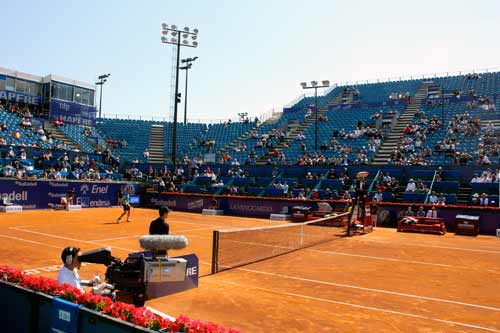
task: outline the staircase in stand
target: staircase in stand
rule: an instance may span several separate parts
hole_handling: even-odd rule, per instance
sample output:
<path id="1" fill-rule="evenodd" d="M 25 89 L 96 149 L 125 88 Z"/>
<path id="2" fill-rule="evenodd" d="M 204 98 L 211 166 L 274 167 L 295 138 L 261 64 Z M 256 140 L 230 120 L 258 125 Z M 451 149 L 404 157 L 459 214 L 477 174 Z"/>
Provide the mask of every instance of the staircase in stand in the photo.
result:
<path id="1" fill-rule="evenodd" d="M 81 147 L 75 142 L 70 138 L 63 133 L 59 128 L 48 121 L 46 120 L 44 123 L 44 128 L 46 132 L 50 133 L 50 136 L 54 139 L 59 141 L 62 142 L 68 146 L 71 150 L 82 151 Z"/>
<path id="2" fill-rule="evenodd" d="M 164 126 L 159 124 L 151 125 L 150 133 L 149 154 L 150 154 L 149 161 L 151 163 L 157 163 L 159 164 L 164 163 Z"/>
<path id="3" fill-rule="evenodd" d="M 400 116 L 392 126 L 391 130 L 385 138 L 383 143 L 377 152 L 372 162 L 373 165 L 387 165 L 387 163 L 390 158 L 391 153 L 396 149 L 400 140 L 403 136 L 403 132 L 406 125 L 412 123 L 416 112 L 421 106 L 421 101 L 427 98 L 428 87 L 434 83 L 429 82 L 423 82 L 414 95 L 410 99 L 407 105 Z"/>
<path id="4" fill-rule="evenodd" d="M 287 135 L 285 139 L 274 147 L 272 150 L 267 152 L 262 156 L 257 159 L 256 164 L 261 165 L 265 164 L 268 159 L 275 156 L 275 151 L 281 152 L 293 142 L 299 134 L 304 132 L 307 128 L 315 123 L 315 116 L 312 112 L 312 116 L 306 119 L 301 123 L 297 126 L 292 127 L 288 132 L 287 130 Z M 318 111 L 318 116 L 317 114 L 318 119 L 325 114 L 328 110 L 328 103 L 327 105 L 319 108 Z"/>
<path id="5" fill-rule="evenodd" d="M 470 198 L 472 194 L 472 189 L 470 185 L 471 184 L 461 184 L 459 190 L 459 192 L 457 198 L 457 204 L 462 205 L 469 205 Z"/>

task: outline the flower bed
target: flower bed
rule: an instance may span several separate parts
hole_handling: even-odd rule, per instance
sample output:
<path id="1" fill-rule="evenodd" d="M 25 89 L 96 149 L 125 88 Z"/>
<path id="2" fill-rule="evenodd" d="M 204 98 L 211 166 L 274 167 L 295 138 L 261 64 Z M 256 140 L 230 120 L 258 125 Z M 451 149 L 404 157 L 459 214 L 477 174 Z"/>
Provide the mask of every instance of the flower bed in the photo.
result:
<path id="1" fill-rule="evenodd" d="M 222 327 L 213 323 L 205 323 L 195 320 L 190 319 L 186 316 L 181 315 L 174 321 L 155 315 L 144 307 L 136 307 L 133 305 L 121 302 L 114 302 L 109 298 L 89 293 L 83 293 L 79 290 L 67 284 L 59 285 L 57 281 L 49 278 L 32 276 L 15 269 L 8 266 L 0 266 L 0 280 L 16 284 L 25 288 L 40 292 L 67 300 L 76 304 L 80 304 L 86 308 L 147 328 L 158 331 L 172 333 L 176 332 L 197 333 L 239 333 L 239 330 Z"/>

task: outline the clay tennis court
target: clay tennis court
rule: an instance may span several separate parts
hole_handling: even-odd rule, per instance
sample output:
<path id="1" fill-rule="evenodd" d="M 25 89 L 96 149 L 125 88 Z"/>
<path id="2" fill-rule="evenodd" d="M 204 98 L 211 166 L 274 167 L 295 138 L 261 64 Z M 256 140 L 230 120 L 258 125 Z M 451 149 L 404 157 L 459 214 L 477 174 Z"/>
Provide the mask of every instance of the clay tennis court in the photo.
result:
<path id="1" fill-rule="evenodd" d="M 189 248 L 179 251 L 171 251 L 169 255 L 196 253 L 200 260 L 200 288 L 146 302 L 147 304 L 171 315 L 187 314 L 194 318 L 240 329 L 245 332 L 461 332 L 500 331 L 500 238 L 488 236 L 467 237 L 450 234 L 443 236 L 397 232 L 393 229 L 379 228 L 371 234 L 343 238 L 210 276 L 212 243 L 212 230 L 217 229 L 277 224 L 267 220 L 222 216 L 206 216 L 173 211 L 168 218 L 172 234 L 185 234 L 190 242 Z M 84 251 L 111 245 L 113 255 L 125 259 L 128 253 L 139 250 L 138 237 L 147 232 L 150 221 L 157 216 L 157 210 L 133 209 L 132 223 L 114 223 L 121 210 L 117 208 L 104 209 L 88 209 L 73 212 L 59 211 L 27 211 L 20 214 L 0 214 L 0 263 L 27 270 L 31 273 L 55 278 L 60 264 L 60 252 L 67 245 L 77 245 Z M 89 264 L 81 268 L 81 278 L 89 278 L 96 273 L 104 274 L 104 266 Z"/>

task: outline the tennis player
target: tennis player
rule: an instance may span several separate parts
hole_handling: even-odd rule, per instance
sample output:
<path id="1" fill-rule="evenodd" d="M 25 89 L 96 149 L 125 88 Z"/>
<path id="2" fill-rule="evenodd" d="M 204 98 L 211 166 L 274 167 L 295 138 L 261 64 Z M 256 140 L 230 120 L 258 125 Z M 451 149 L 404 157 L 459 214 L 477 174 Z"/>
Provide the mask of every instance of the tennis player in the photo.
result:
<path id="1" fill-rule="evenodd" d="M 131 222 L 130 217 L 131 207 L 130 200 L 130 196 L 132 193 L 132 189 L 130 188 L 129 187 L 124 195 L 123 193 L 122 202 L 123 212 L 117 220 L 116 222 L 119 223 L 124 215 L 127 214 L 127 217 L 126 222 Z"/>

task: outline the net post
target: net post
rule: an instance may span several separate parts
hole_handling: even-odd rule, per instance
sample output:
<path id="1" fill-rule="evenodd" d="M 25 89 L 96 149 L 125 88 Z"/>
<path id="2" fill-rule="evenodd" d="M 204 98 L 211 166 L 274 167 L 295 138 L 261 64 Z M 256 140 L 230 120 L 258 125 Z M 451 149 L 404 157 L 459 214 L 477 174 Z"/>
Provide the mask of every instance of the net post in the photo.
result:
<path id="1" fill-rule="evenodd" d="M 214 229 L 213 233 L 213 237 L 212 256 L 212 262 L 211 273 L 213 274 L 217 273 L 218 269 L 218 261 L 219 241 L 219 231 Z"/>

